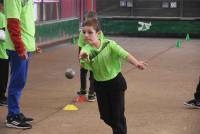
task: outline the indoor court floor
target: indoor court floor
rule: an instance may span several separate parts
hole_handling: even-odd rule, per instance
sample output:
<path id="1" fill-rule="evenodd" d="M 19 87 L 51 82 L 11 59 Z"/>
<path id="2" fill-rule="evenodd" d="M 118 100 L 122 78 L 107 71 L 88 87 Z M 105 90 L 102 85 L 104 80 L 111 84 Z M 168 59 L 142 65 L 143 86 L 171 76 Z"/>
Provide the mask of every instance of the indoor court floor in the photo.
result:
<path id="1" fill-rule="evenodd" d="M 192 39 L 187 42 L 184 38 L 180 39 L 182 42 L 180 47 L 176 47 L 177 38 L 146 38 L 124 37 L 108 37 L 119 43 L 124 48 L 134 55 L 138 59 L 147 61 L 149 65 L 146 70 L 140 71 L 130 64 L 125 62 L 123 65 L 122 72 L 127 81 L 128 88 L 126 92 L 126 114 L 128 130 L 128 134 L 200 134 L 200 109 L 188 109 L 182 103 L 192 98 L 196 88 L 200 74 L 200 40 L 196 39 Z M 44 49 L 42 54 L 34 54 L 31 60 L 28 81 L 23 93 L 21 101 L 21 108 L 25 115 L 34 117 L 33 128 L 28 130 L 13 129 L 5 127 L 5 119 L 7 111 L 7 107 L 0 107 L 0 134 L 111 134 L 112 130 L 99 119 L 98 107 L 96 102 L 72 102 L 76 96 L 76 92 L 80 89 L 79 74 L 78 51 L 78 46 L 67 43 Z M 67 68 L 73 68 L 76 72 L 74 79 L 66 79 L 64 73 Z M 72 103 L 80 109 L 76 111 L 68 111 L 62 110 L 65 106 Z"/>

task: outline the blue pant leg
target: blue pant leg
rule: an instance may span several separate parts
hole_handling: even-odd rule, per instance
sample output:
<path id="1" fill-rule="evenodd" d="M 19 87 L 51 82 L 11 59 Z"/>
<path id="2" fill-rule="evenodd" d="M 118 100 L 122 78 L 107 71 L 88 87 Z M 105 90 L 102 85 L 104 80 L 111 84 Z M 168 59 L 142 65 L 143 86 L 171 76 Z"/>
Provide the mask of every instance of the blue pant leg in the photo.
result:
<path id="1" fill-rule="evenodd" d="M 12 116 L 20 113 L 20 110 L 19 103 L 23 88 L 25 87 L 26 82 L 27 78 L 28 68 L 29 60 L 22 60 L 15 51 L 8 51 L 10 65 L 11 71 L 10 77 L 10 81 L 8 89 L 8 116 Z M 29 52 L 29 56 L 31 55 Z"/>

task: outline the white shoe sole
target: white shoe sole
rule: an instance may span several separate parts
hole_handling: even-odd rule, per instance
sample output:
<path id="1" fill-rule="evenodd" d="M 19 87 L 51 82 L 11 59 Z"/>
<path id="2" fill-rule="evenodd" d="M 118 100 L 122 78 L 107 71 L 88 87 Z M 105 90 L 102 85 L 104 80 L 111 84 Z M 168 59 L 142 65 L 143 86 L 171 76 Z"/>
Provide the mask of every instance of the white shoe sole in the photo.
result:
<path id="1" fill-rule="evenodd" d="M 9 105 L 5 104 L 0 104 L 0 106 L 6 106 L 7 107 Z"/>
<path id="2" fill-rule="evenodd" d="M 194 106 L 196 105 L 188 104 L 187 102 L 183 102 L 185 103 L 183 104 L 189 108 L 198 109 L 200 109 L 200 107 L 198 106 Z"/>
<path id="3" fill-rule="evenodd" d="M 95 102 L 97 100 L 95 99 L 91 100 L 89 99 L 86 101 L 91 102 Z"/>
<path id="4" fill-rule="evenodd" d="M 23 127 L 17 126 L 12 124 L 6 123 L 6 127 L 11 128 L 24 129 L 31 129 L 33 127 Z"/>

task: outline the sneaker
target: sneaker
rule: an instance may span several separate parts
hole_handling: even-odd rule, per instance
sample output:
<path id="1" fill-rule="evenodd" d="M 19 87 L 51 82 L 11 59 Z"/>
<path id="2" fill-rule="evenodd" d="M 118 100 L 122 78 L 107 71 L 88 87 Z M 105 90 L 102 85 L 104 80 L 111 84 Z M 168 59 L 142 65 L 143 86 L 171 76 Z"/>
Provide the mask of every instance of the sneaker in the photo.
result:
<path id="1" fill-rule="evenodd" d="M 191 100 L 187 102 L 184 102 L 184 105 L 189 107 L 190 108 L 195 108 L 200 109 L 200 101 L 197 101 L 194 99 Z"/>
<path id="2" fill-rule="evenodd" d="M 32 128 L 32 125 L 31 125 L 27 123 L 19 117 L 21 116 L 19 115 L 17 115 L 13 117 L 9 116 L 7 118 L 6 123 L 6 127 L 12 128 L 23 129 L 28 129 Z"/>
<path id="3" fill-rule="evenodd" d="M 88 101 L 90 102 L 94 102 L 96 99 L 96 95 L 94 94 L 89 94 L 88 97 Z"/>
<path id="4" fill-rule="evenodd" d="M 8 106 L 7 102 L 7 98 L 6 97 L 1 99 L 0 100 L 0 106 Z"/>
<path id="5" fill-rule="evenodd" d="M 81 90 L 77 92 L 77 95 L 87 95 L 87 91 L 85 90 Z"/>
<path id="6" fill-rule="evenodd" d="M 22 113 L 19 114 L 20 119 L 27 123 L 32 123 L 34 119 L 29 117 L 24 116 L 24 114 Z"/>

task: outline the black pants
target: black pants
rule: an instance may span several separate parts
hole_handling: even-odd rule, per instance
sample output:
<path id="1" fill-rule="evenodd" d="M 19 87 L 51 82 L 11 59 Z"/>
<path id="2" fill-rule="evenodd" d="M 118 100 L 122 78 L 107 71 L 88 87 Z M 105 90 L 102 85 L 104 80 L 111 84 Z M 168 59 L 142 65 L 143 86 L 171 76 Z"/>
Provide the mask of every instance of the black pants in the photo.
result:
<path id="1" fill-rule="evenodd" d="M 199 82 L 196 88 L 196 92 L 194 94 L 195 99 L 199 101 L 200 101 L 200 79 L 199 77 Z"/>
<path id="2" fill-rule="evenodd" d="M 9 61 L 6 59 L 0 59 L 0 99 L 6 98 L 5 97 L 5 95 L 7 87 L 8 80 L 9 70 Z"/>
<path id="3" fill-rule="evenodd" d="M 83 68 L 81 68 L 80 71 L 80 76 L 81 86 L 81 90 L 86 90 L 87 84 L 87 74 L 88 70 L 87 70 Z M 90 80 L 89 94 L 93 94 L 94 92 L 94 80 L 92 71 L 88 71 L 90 72 L 89 80 Z"/>
<path id="4" fill-rule="evenodd" d="M 99 82 L 95 81 L 94 84 L 97 97 L 97 101 L 100 114 L 100 118 L 108 125 L 112 128 L 113 132 L 113 134 L 127 134 L 127 130 L 126 119 L 124 114 L 125 110 L 125 93 L 126 85 L 125 80 L 121 74 L 121 72 L 117 77 L 112 80 L 104 82 Z"/>

